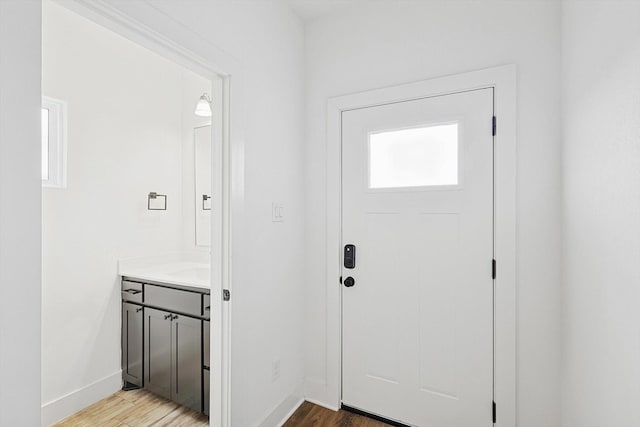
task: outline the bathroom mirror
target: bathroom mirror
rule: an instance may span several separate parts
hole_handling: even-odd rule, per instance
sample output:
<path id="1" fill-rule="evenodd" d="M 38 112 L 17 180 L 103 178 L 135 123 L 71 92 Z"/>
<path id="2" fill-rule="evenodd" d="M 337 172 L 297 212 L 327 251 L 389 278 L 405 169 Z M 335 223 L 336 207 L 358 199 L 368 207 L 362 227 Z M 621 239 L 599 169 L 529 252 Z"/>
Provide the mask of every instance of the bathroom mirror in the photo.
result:
<path id="1" fill-rule="evenodd" d="M 194 128 L 194 159 L 195 181 L 195 240 L 196 246 L 210 246 L 211 230 L 210 226 L 211 220 L 211 209 L 214 195 L 211 190 L 212 185 L 211 166 L 211 126 L 207 125 Z"/>

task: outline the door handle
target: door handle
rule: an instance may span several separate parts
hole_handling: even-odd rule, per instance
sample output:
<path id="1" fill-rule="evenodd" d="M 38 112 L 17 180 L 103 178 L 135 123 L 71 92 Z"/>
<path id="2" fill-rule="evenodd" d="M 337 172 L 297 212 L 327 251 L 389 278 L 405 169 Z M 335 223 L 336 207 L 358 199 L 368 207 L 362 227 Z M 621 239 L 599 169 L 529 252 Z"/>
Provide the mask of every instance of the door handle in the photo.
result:
<path id="1" fill-rule="evenodd" d="M 355 284 L 355 280 L 352 278 L 354 277 L 347 277 L 344 281 L 344 286 L 347 287 L 353 287 Z"/>
<path id="2" fill-rule="evenodd" d="M 352 269 L 355 268 L 355 263 L 356 259 L 355 257 L 356 253 L 356 249 L 355 245 L 351 244 L 348 244 L 344 246 L 344 267 L 348 269 Z"/>

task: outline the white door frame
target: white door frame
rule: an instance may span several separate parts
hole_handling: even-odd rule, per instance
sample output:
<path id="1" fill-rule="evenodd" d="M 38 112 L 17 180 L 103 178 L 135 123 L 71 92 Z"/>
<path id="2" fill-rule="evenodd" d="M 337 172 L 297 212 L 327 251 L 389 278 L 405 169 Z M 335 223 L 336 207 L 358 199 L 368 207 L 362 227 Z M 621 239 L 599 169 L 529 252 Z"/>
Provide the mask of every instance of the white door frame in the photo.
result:
<path id="1" fill-rule="evenodd" d="M 325 402 L 335 409 L 341 406 L 341 336 L 342 332 L 341 311 L 340 258 L 341 248 L 341 148 L 342 112 L 350 110 L 482 88 L 494 88 L 494 111 L 497 118 L 497 132 L 494 138 L 494 257 L 497 262 L 497 274 L 494 283 L 494 398 L 497 408 L 496 426 L 511 427 L 516 425 L 516 68 L 514 64 L 492 68 L 332 98 L 328 101 L 327 162 L 327 244 L 326 250 L 327 268 L 327 353 Z"/>
<path id="2" fill-rule="evenodd" d="M 104 0 L 56 0 L 62 5 L 132 41 L 212 81 L 212 98 L 222 100 L 213 106 L 212 124 L 221 126 L 222 132 L 212 148 L 212 171 L 212 192 L 221 195 L 220 203 L 212 206 L 211 226 L 212 242 L 221 242 L 219 247 L 211 247 L 211 364 L 221 367 L 220 375 L 211 376 L 210 391 L 210 427 L 231 427 L 231 301 L 223 303 L 222 289 L 232 290 L 232 264 L 231 259 L 232 243 L 240 239 L 241 230 L 233 228 L 233 218 L 240 216 L 244 195 L 243 175 L 244 159 L 244 144 L 242 136 L 242 96 L 243 80 L 240 65 L 235 59 L 205 40 L 199 39 L 197 43 L 206 43 L 208 55 L 204 58 L 119 10 Z"/>

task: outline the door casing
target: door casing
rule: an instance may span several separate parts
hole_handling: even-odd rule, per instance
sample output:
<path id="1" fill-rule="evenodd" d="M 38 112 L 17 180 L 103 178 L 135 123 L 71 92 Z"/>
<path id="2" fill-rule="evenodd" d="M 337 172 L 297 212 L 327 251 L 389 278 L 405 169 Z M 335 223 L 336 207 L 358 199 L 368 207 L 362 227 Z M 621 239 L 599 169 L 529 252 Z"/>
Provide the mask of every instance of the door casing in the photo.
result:
<path id="1" fill-rule="evenodd" d="M 229 427 L 231 423 L 231 335 L 232 301 L 223 302 L 223 288 L 232 292 L 232 273 L 231 250 L 240 248 L 243 232 L 240 227 L 234 227 L 233 218 L 239 218 L 244 200 L 244 143 L 243 136 L 244 79 L 241 64 L 221 49 L 211 45 L 206 58 L 145 25 L 104 0 L 66 0 L 61 5 L 133 42 L 210 80 L 212 84 L 212 97 L 216 103 L 211 122 L 221 130 L 213 137 L 212 168 L 218 174 L 212 174 L 212 192 L 222 195 L 213 209 L 211 219 L 211 241 L 218 243 L 217 250 L 211 250 L 211 321 L 219 326 L 210 329 L 211 363 L 220 367 L 220 375 L 214 376 L 210 382 L 211 427 Z M 201 36 L 196 36 L 197 42 L 202 42 Z"/>
<path id="2" fill-rule="evenodd" d="M 333 409 L 339 408 L 341 404 L 342 365 L 341 360 L 342 349 L 341 288 L 339 281 L 341 273 L 341 177 L 342 113 L 345 111 L 483 88 L 494 88 L 494 109 L 497 120 L 497 131 L 494 138 L 494 252 L 498 271 L 494 282 L 494 399 L 497 411 L 496 426 L 514 426 L 516 422 L 516 65 L 506 65 L 486 69 L 332 98 L 328 103 L 327 156 L 327 231 L 326 260 L 327 294 L 326 320 L 327 324 L 326 381 L 323 385 L 309 386 L 307 393 L 312 401 L 324 403 Z"/>

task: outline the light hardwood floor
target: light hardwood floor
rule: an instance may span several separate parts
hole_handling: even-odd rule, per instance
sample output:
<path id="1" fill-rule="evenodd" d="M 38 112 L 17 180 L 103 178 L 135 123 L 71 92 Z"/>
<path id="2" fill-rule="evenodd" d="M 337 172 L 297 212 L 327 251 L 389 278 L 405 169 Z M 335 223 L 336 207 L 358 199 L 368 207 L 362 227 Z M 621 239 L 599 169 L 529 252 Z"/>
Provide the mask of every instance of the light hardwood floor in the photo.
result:
<path id="1" fill-rule="evenodd" d="M 388 424 L 342 410 L 336 412 L 308 402 L 304 402 L 288 420 L 282 427 L 391 427 Z"/>
<path id="2" fill-rule="evenodd" d="M 183 427 L 203 427 L 209 425 L 208 418 L 202 414 L 182 406 L 144 390 L 120 391 L 88 407 L 55 425 L 55 427 Z"/>
<path id="3" fill-rule="evenodd" d="M 208 418 L 202 414 L 182 406 L 144 390 L 120 391 L 88 407 L 55 425 L 54 427 L 204 427 L 209 425 Z M 341 410 L 336 412 L 308 402 L 304 402 L 282 427 L 391 427 L 387 424 L 365 417 Z"/>

